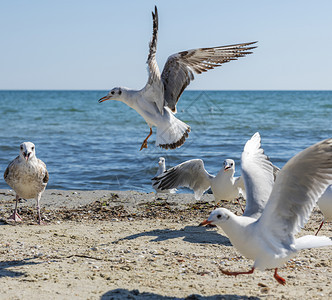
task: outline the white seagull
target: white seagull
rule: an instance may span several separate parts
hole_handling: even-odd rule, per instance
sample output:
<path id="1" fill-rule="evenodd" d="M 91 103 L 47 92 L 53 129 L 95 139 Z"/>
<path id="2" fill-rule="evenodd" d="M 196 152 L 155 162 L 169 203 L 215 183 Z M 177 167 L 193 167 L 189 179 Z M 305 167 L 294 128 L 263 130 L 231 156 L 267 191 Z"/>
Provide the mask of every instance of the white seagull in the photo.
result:
<path id="1" fill-rule="evenodd" d="M 158 16 L 157 7 L 155 7 L 155 13 L 152 12 L 153 20 L 153 34 L 152 39 L 149 45 L 149 53 L 147 61 L 149 77 L 144 89 L 137 90 L 121 87 L 117 87 L 112 89 L 107 96 L 100 98 L 99 102 L 110 100 L 115 100 L 123 102 L 138 112 L 144 119 L 150 128 L 150 133 L 143 142 L 140 150 L 147 147 L 147 140 L 152 134 L 152 125 L 157 127 L 156 145 L 166 149 L 174 149 L 181 146 L 185 141 L 191 128 L 186 124 L 175 117 L 176 109 L 176 105 L 182 93 L 194 78 L 194 73 L 199 74 L 207 71 L 228 62 L 251 53 L 249 50 L 256 48 L 253 42 L 224 46 L 208 48 L 201 48 L 184 51 L 169 56 L 161 74 L 156 61 L 156 55 L 158 24 Z"/>
<path id="2" fill-rule="evenodd" d="M 223 200 L 233 200 L 241 194 L 245 197 L 245 191 L 244 182 L 241 177 L 234 177 L 235 169 L 235 162 L 231 159 L 226 159 L 223 163 L 223 167 L 216 176 L 209 174 L 205 169 L 203 160 L 199 159 L 192 159 L 184 162 L 165 171 L 160 175 L 153 178 L 156 187 L 161 190 L 183 187 L 187 187 L 194 190 L 195 199 L 198 200 L 202 197 L 203 193 L 211 187 L 214 196 L 216 201 Z"/>
<path id="3" fill-rule="evenodd" d="M 45 163 L 36 157 L 35 152 L 35 145 L 30 142 L 25 142 L 20 145 L 20 153 L 7 167 L 4 174 L 4 178 L 6 182 L 16 193 L 16 200 L 14 212 L 10 218 L 17 222 L 18 221 L 23 221 L 17 212 L 18 199 L 22 197 L 25 199 L 36 198 L 37 202 L 38 218 L 38 223 L 41 224 L 40 207 L 40 198 L 45 189 L 49 179 L 49 175 Z"/>
<path id="4" fill-rule="evenodd" d="M 200 225 L 212 224 L 220 226 L 227 235 L 232 243 L 243 256 L 254 260 L 254 264 L 251 270 L 243 272 L 233 272 L 221 270 L 226 275 L 252 274 L 256 268 L 261 269 L 275 268 L 274 277 L 279 283 L 284 285 L 287 281 L 277 274 L 277 269 L 294 256 L 299 250 L 317 247 L 332 246 L 332 241 L 330 237 L 309 235 L 298 238 L 294 237 L 308 220 L 315 203 L 332 181 L 332 139 L 327 139 L 304 150 L 289 160 L 279 173 L 273 185 L 273 170 L 272 165 L 264 156 L 254 141 L 250 140 L 245 145 L 241 160 L 241 165 L 245 183 L 247 196 L 246 210 L 244 216 L 237 216 L 225 208 L 219 208 L 213 211 L 207 220 L 203 221 Z M 269 195 L 266 205 L 264 199 Z"/>
<path id="5" fill-rule="evenodd" d="M 158 176 L 163 173 L 166 169 L 165 157 L 159 157 L 158 166 L 158 170 L 155 176 L 157 177 Z M 176 193 L 177 190 L 175 188 L 171 189 L 164 189 L 162 190 L 157 188 L 156 183 L 153 179 L 152 182 L 152 186 L 156 191 L 156 193 Z"/>
<path id="6" fill-rule="evenodd" d="M 330 185 L 325 191 L 322 196 L 318 199 L 317 204 L 322 213 L 324 217 L 315 235 L 317 235 L 320 230 L 325 222 L 328 221 L 332 221 L 332 185 Z"/>

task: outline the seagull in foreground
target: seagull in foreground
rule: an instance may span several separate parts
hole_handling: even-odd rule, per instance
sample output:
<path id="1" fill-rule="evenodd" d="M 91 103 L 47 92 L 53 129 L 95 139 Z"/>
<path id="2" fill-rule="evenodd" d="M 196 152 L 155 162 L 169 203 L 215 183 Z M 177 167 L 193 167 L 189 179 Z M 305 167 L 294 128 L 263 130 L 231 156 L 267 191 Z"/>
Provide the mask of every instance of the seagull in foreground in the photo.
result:
<path id="1" fill-rule="evenodd" d="M 13 219 L 15 222 L 22 221 L 22 219 L 17 212 L 17 205 L 20 197 L 27 199 L 36 198 L 37 202 L 38 218 L 38 223 L 41 224 L 40 207 L 40 198 L 45 189 L 49 179 L 49 175 L 45 163 L 36 157 L 34 144 L 30 142 L 25 142 L 20 145 L 20 153 L 7 167 L 4 174 L 4 178 L 6 182 L 16 193 L 16 200 L 14 212 L 10 219 Z"/>
<path id="2" fill-rule="evenodd" d="M 211 187 L 214 196 L 217 201 L 222 200 L 233 200 L 241 194 L 245 197 L 245 191 L 244 182 L 242 177 L 234 177 L 235 169 L 235 162 L 231 159 L 226 159 L 223 163 L 223 167 L 216 176 L 209 174 L 205 169 L 203 160 L 199 159 L 192 159 L 184 162 L 163 172 L 162 174 L 153 178 L 154 184 L 158 189 L 163 190 L 180 187 L 181 186 L 187 187 L 194 190 L 195 198 L 196 200 L 200 200 L 204 192 Z"/>
<path id="3" fill-rule="evenodd" d="M 299 238 L 294 237 L 308 220 L 316 201 L 332 181 L 332 139 L 328 139 L 311 146 L 289 160 L 279 173 L 273 185 L 273 170 L 272 165 L 259 147 L 259 140 L 257 133 L 246 143 L 241 159 L 241 165 L 245 183 L 247 197 L 246 208 L 243 216 L 237 216 L 225 208 L 219 208 L 213 211 L 207 220 L 203 221 L 200 225 L 212 224 L 220 226 L 227 235 L 232 243 L 243 256 L 254 260 L 254 264 L 251 270 L 242 272 L 232 272 L 220 269 L 222 273 L 227 275 L 252 274 L 256 268 L 261 269 L 275 268 L 274 277 L 283 286 L 287 281 L 277 274 L 277 269 L 294 256 L 299 250 L 304 249 L 327 246 L 332 246 L 331 238 L 323 236 L 306 235 Z M 268 202 L 264 201 L 268 196 Z"/>
<path id="4" fill-rule="evenodd" d="M 108 100 L 114 100 L 121 101 L 137 111 L 144 119 L 150 128 L 150 133 L 143 142 L 140 150 L 147 147 L 147 140 L 152 134 L 152 126 L 156 126 L 157 130 L 156 145 L 166 149 L 174 149 L 181 146 L 185 141 L 191 128 L 186 124 L 175 117 L 176 109 L 176 105 L 182 93 L 194 78 L 194 74 L 200 74 L 223 64 L 252 53 L 249 50 L 255 49 L 254 42 L 208 48 L 201 48 L 184 51 L 169 56 L 161 74 L 156 61 L 157 34 L 158 32 L 158 16 L 157 7 L 155 7 L 155 13 L 152 12 L 153 22 L 153 35 L 149 47 L 149 52 L 147 61 L 148 67 L 148 80 L 144 88 L 140 90 L 136 90 L 120 87 L 113 88 L 106 96 L 99 99 L 99 103 Z"/>
<path id="5" fill-rule="evenodd" d="M 163 157 L 159 157 L 158 168 L 158 170 L 155 176 L 158 176 L 163 173 L 166 169 L 165 158 Z M 164 189 L 162 190 L 157 188 L 157 187 L 154 181 L 152 182 L 152 186 L 156 191 L 158 193 L 176 193 L 177 189 L 173 188 L 174 189 Z"/>
<path id="6" fill-rule="evenodd" d="M 322 227 L 325 221 L 332 221 L 332 185 L 330 185 L 325 191 L 322 196 L 318 199 L 317 204 L 322 213 L 324 217 L 324 218 L 319 227 L 315 235 L 317 235 L 320 230 Z"/>

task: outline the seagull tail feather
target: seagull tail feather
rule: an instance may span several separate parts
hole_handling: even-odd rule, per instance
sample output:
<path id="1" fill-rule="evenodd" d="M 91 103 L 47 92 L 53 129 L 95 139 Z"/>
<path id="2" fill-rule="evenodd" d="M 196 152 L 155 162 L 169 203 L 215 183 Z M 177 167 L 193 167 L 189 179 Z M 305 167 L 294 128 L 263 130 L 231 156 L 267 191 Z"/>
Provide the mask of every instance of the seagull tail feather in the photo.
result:
<path id="1" fill-rule="evenodd" d="M 190 126 L 178 119 L 169 111 L 169 118 L 168 122 L 163 123 L 157 126 L 156 145 L 162 148 L 167 149 L 175 149 L 183 145 L 190 132 Z"/>

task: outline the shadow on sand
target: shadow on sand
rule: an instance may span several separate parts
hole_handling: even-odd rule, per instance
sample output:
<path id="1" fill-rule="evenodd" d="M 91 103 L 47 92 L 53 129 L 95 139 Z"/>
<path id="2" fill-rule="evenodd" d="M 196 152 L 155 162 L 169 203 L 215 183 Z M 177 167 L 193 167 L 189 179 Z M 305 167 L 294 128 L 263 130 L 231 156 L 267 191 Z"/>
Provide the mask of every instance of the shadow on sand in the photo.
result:
<path id="1" fill-rule="evenodd" d="M 203 296 L 194 294 L 183 298 L 164 296 L 157 294 L 144 292 L 140 293 L 138 290 L 134 290 L 130 291 L 125 289 L 116 289 L 107 292 L 101 296 L 100 300 L 122 300 L 122 299 L 141 300 L 197 300 L 242 300 L 240 299 L 247 300 L 258 300 L 261 298 L 250 296 L 250 297 L 231 294 L 218 295 L 208 296 Z"/>
<path id="2" fill-rule="evenodd" d="M 20 266 L 29 265 L 35 265 L 40 263 L 38 262 L 30 261 L 35 258 L 28 258 L 26 259 L 21 260 L 5 261 L 1 261 L 0 264 L 0 278 L 5 277 L 17 277 L 24 276 L 25 273 L 23 272 L 13 271 L 8 269 L 8 268 Z"/>
<path id="3" fill-rule="evenodd" d="M 193 226 L 187 226 L 179 230 L 163 229 L 157 229 L 146 232 L 137 233 L 123 238 L 113 242 L 113 243 L 117 243 L 122 240 L 129 240 L 136 239 L 140 237 L 144 237 L 149 236 L 157 238 L 151 240 L 151 242 L 156 242 L 163 241 L 171 239 L 181 238 L 182 237 L 184 241 L 192 243 L 213 244 L 217 244 L 227 246 L 232 246 L 229 240 L 227 237 L 220 234 L 214 229 L 209 229 L 205 227 Z"/>

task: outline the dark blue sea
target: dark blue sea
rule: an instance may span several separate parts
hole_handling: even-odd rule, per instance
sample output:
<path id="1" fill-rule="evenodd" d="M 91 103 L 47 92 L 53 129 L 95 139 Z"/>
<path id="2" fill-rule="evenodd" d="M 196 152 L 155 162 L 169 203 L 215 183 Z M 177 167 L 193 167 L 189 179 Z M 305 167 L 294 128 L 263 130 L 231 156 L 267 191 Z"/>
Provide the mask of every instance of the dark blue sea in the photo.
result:
<path id="1" fill-rule="evenodd" d="M 37 156 L 46 163 L 50 174 L 48 188 L 94 190 L 92 189 L 137 190 L 143 192 L 152 192 L 151 179 L 157 171 L 158 157 L 165 156 L 167 167 L 173 166 L 189 159 L 200 158 L 204 160 L 206 169 L 212 174 L 216 174 L 220 169 L 225 158 L 233 158 L 237 165 L 236 175 L 240 174 L 239 161 L 245 143 L 257 130 L 261 134 L 263 148 L 274 164 L 281 167 L 295 154 L 305 148 L 321 140 L 332 137 L 332 91 L 185 91 L 178 104 L 178 118 L 190 125 L 192 130 L 187 141 L 181 148 L 174 150 L 166 150 L 155 147 L 155 128 L 147 149 L 139 151 L 142 142 L 149 132 L 147 124 L 136 112 L 121 102 L 109 101 L 100 104 L 96 101 L 107 93 L 104 91 L 0 91 L 0 173 L 3 174 L 9 162 L 18 155 L 20 142 L 27 141 L 35 142 Z M 0 188 L 8 188 L 1 174 L 0 181 Z"/>

